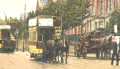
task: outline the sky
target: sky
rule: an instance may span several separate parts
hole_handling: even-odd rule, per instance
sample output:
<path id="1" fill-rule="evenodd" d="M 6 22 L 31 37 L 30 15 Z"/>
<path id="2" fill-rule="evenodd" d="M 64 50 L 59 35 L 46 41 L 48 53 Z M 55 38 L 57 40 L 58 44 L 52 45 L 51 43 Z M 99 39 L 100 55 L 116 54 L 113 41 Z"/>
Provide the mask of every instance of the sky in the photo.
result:
<path id="1" fill-rule="evenodd" d="M 4 16 L 11 17 L 15 17 L 19 18 L 21 14 L 22 16 L 24 13 L 25 1 L 26 1 L 26 12 L 28 12 L 34 10 L 35 10 L 36 6 L 36 4 L 37 0 L 5 0 L 0 0 L 0 18 L 4 19 L 6 17 Z"/>

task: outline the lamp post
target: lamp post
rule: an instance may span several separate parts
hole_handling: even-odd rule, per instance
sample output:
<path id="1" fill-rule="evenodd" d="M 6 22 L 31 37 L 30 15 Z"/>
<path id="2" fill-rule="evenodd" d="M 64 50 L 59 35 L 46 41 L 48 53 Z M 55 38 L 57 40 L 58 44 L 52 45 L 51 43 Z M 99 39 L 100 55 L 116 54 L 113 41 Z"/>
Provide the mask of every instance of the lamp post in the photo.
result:
<path id="1" fill-rule="evenodd" d="M 16 51 L 18 51 L 18 36 L 19 32 L 17 28 L 15 33 L 16 37 Z"/>

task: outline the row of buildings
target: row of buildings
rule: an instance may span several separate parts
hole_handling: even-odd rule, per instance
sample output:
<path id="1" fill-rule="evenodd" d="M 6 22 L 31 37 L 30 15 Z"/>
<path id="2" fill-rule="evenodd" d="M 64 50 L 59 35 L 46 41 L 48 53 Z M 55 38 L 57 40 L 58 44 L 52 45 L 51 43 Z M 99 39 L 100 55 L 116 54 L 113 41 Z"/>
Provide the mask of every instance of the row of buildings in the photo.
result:
<path id="1" fill-rule="evenodd" d="M 83 19 L 82 24 L 83 25 L 78 25 L 74 27 L 71 27 L 65 31 L 65 34 L 68 35 L 77 35 L 86 34 L 86 35 L 91 32 L 99 28 L 105 28 L 109 27 L 110 23 L 110 18 L 113 11 L 120 8 L 120 0 L 87 0 L 90 2 L 88 2 L 90 6 L 86 9 L 90 12 L 87 14 L 90 14 L 87 18 Z"/>
<path id="2" fill-rule="evenodd" d="M 58 2 L 62 3 L 68 0 L 37 0 L 37 5 L 36 9 L 40 10 L 39 9 L 41 10 L 47 6 L 49 4 L 53 2 L 53 3 L 57 3 Z M 39 8 L 38 9 L 38 7 L 39 7 Z"/>
<path id="3" fill-rule="evenodd" d="M 110 20 L 111 15 L 113 11 L 120 8 L 120 0 L 86 0 L 87 2 L 88 4 L 89 2 L 89 7 L 87 7 L 87 9 L 89 12 L 88 11 L 89 16 L 83 19 L 82 23 L 81 24 L 83 25 L 77 25 L 73 27 L 69 27 L 67 30 L 66 29 L 64 33 L 67 35 L 75 35 L 86 34 L 95 30 L 99 28 L 107 28 L 109 26 Z M 62 3 L 68 0 L 37 0 L 39 4 L 37 4 L 37 8 L 38 6 L 41 10 L 42 9 L 47 6 L 47 4 L 51 3 L 52 2 L 57 2 L 55 3 L 60 2 Z M 37 10 L 39 10 L 38 8 Z"/>

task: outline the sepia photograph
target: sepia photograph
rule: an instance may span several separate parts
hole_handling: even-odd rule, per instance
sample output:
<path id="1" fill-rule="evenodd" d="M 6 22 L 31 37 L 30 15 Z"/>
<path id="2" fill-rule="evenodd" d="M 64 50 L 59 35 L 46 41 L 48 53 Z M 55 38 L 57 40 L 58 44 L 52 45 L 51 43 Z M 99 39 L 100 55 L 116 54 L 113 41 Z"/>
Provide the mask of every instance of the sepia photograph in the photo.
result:
<path id="1" fill-rule="evenodd" d="M 120 0 L 0 0 L 0 69 L 120 69 L 120 15 Z"/>

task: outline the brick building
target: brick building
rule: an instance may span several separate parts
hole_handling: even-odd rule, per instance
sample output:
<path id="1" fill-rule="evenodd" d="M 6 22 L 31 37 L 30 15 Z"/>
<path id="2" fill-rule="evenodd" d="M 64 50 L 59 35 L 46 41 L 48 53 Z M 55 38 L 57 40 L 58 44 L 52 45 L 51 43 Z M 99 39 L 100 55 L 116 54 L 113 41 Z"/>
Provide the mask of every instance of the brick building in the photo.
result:
<path id="1" fill-rule="evenodd" d="M 90 5 L 88 9 L 90 14 L 91 15 L 87 18 L 83 20 L 83 31 L 82 29 L 83 32 L 81 33 L 86 33 L 91 32 L 97 29 L 98 28 L 106 28 L 109 24 L 110 22 L 109 21 L 111 13 L 116 9 L 120 8 L 120 4 L 119 6 L 120 0 L 88 0 Z"/>

